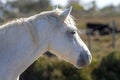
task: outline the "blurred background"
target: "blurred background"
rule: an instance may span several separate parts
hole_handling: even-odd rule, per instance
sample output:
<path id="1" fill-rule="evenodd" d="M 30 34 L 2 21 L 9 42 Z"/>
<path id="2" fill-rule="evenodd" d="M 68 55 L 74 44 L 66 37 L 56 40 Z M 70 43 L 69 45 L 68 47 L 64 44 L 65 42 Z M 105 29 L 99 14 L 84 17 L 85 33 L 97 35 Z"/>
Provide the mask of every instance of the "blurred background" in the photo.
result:
<path id="1" fill-rule="evenodd" d="M 58 60 L 57 57 L 49 52 L 47 52 L 30 66 L 25 72 L 21 75 L 20 80 L 120 80 L 120 0 L 0 0 L 0 23 L 1 25 L 6 23 L 12 20 L 17 19 L 21 17 L 28 17 L 39 13 L 43 11 L 46 11 L 51 10 L 55 6 L 60 6 L 58 7 L 64 9 L 68 7 L 73 6 L 72 15 L 77 19 L 75 19 L 77 26 L 81 32 L 80 36 L 83 40 L 88 46 L 92 54 L 93 58 L 92 63 L 88 66 L 83 69 L 77 69 L 72 65 L 66 62 Z"/>

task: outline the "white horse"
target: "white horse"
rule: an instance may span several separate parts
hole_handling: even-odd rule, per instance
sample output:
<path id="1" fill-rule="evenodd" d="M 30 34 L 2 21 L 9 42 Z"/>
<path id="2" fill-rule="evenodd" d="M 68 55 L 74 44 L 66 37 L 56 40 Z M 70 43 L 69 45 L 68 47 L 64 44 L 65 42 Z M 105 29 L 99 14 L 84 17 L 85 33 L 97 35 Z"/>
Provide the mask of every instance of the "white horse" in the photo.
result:
<path id="1" fill-rule="evenodd" d="M 71 63 L 76 66 L 76 67 L 81 68 L 91 63 L 91 55 L 87 47 L 83 41 L 80 38 L 78 34 L 77 29 L 75 26 L 75 25 L 74 21 L 70 15 L 71 9 L 72 8 L 70 8 L 63 11 L 59 9 L 56 9 L 51 11 L 43 12 L 41 13 L 28 18 L 22 18 L 8 23 L 0 27 L 0 80 L 19 80 L 19 75 L 37 59 L 41 56 L 44 52 L 49 51 L 53 53 L 60 58 L 61 58 L 66 61 Z"/>

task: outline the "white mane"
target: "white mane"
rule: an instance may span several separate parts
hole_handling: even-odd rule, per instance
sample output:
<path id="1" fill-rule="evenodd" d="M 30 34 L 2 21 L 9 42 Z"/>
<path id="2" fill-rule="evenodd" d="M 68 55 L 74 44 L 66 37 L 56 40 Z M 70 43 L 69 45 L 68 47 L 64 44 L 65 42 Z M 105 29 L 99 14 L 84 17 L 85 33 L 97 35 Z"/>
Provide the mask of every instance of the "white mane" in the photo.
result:
<path id="1" fill-rule="evenodd" d="M 17 27 L 25 26 L 24 23 L 26 20 L 30 20 L 33 21 L 39 19 L 44 19 L 49 17 L 51 21 L 53 19 L 51 17 L 57 18 L 58 19 L 60 15 L 63 11 L 59 9 L 51 11 L 46 11 L 36 15 L 32 16 L 28 18 L 22 18 L 14 20 L 2 25 L 1 27 L 0 25 L 0 33 L 2 30 L 2 34 L 4 32 L 5 34 L 8 30 L 9 32 L 9 29 Z M 68 24 L 71 24 L 75 26 L 76 25 L 74 19 L 74 17 L 70 15 L 69 15 L 65 21 L 64 22 Z M 19 26 L 20 25 L 22 26 Z M 26 26 L 27 26 L 27 25 L 26 24 Z"/>

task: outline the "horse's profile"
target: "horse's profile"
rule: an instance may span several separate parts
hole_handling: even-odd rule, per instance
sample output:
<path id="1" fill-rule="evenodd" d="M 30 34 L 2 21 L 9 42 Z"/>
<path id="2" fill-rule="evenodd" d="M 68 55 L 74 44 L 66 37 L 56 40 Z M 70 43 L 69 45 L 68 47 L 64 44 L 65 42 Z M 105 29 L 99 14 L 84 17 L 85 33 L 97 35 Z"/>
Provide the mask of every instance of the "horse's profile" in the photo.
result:
<path id="1" fill-rule="evenodd" d="M 22 18 L 8 23 L 1 26 L 0 27 L 0 80 L 19 80 L 19 75 L 28 67 L 38 58 L 44 53 L 44 52 L 49 51 L 53 53 L 60 58 L 74 65 L 79 68 L 81 68 L 91 63 L 91 55 L 87 47 L 83 41 L 81 39 L 78 34 L 77 29 L 75 25 L 74 21 L 70 15 L 71 9 L 72 8 L 70 8 L 63 11 L 59 9 L 57 9 L 50 11 L 43 12 L 39 14 L 32 16 L 28 18 Z"/>

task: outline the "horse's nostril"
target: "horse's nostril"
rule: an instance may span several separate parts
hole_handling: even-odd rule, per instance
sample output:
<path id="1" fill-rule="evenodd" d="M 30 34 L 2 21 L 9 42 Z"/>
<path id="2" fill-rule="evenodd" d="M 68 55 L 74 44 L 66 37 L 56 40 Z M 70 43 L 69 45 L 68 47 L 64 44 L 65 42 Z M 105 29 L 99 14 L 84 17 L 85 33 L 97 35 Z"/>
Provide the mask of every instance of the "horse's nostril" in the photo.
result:
<path id="1" fill-rule="evenodd" d="M 90 55 L 88 55 L 88 56 L 91 62 L 92 59 L 92 56 Z"/>
<path id="2" fill-rule="evenodd" d="M 91 55 L 87 54 L 87 57 L 90 61 L 92 59 Z"/>
<path id="3" fill-rule="evenodd" d="M 92 56 L 87 52 L 83 52 L 82 54 L 81 52 L 77 61 L 77 65 L 80 66 L 85 66 L 91 63 Z"/>

